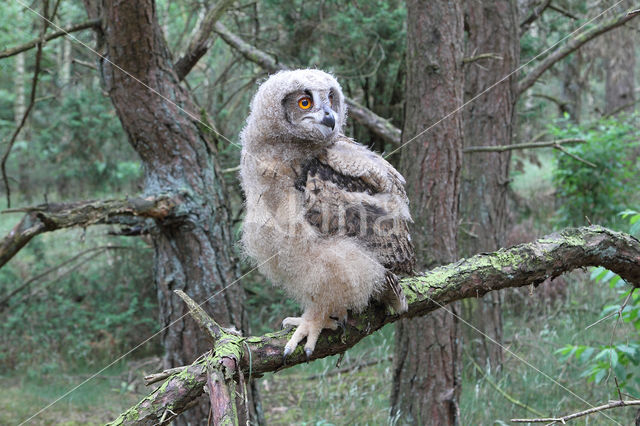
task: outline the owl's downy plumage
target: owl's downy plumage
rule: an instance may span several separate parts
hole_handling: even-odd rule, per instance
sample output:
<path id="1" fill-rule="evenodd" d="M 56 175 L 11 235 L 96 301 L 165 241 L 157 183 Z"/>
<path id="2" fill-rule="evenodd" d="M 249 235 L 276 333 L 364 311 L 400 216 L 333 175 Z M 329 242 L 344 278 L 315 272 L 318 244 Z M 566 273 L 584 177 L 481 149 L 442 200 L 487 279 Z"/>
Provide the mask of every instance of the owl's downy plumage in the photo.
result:
<path id="1" fill-rule="evenodd" d="M 302 317 L 285 318 L 283 326 L 298 326 L 285 348 L 285 356 L 292 352 L 300 341 L 306 337 L 305 354 L 311 355 L 322 328 L 335 329 L 346 320 L 347 310 L 360 311 L 373 299 L 383 300 L 397 312 L 407 311 L 407 303 L 396 274 L 410 274 L 414 265 L 414 251 L 406 224 L 411 220 L 402 176 L 382 157 L 343 135 L 342 130 L 346 121 L 346 107 L 340 86 L 334 77 L 320 70 L 279 71 L 261 85 L 251 104 L 251 111 L 241 135 L 242 153 L 240 177 L 247 201 L 242 240 L 245 252 L 257 262 L 260 270 L 274 283 L 281 286 L 303 306 Z"/>

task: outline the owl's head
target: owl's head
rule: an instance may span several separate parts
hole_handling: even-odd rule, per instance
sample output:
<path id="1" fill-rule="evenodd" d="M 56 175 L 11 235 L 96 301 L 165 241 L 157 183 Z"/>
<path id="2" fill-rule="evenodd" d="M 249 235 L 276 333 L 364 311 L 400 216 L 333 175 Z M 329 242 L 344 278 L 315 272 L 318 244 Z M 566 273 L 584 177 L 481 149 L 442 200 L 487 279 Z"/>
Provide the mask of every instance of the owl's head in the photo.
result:
<path id="1" fill-rule="evenodd" d="M 346 107 L 342 91 L 336 79 L 326 72 L 312 69 L 281 71 L 267 79 L 259 88 L 251 104 L 251 111 L 244 133 L 249 132 L 259 132 L 259 137 L 274 141 L 308 142 L 321 145 L 330 142 L 336 135 L 341 133 L 346 119 Z M 254 134 L 251 139 L 258 135 Z"/>

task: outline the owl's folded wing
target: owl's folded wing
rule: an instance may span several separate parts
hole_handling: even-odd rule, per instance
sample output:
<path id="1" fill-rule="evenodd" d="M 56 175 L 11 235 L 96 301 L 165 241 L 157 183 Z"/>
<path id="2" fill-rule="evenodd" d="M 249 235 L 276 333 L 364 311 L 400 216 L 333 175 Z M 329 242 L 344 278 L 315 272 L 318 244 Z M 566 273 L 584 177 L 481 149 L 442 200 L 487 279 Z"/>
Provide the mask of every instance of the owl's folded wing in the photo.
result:
<path id="1" fill-rule="evenodd" d="M 388 163 L 380 157 L 363 147 L 355 145 L 357 152 L 350 151 L 346 148 L 341 150 L 342 156 L 338 156 L 335 152 L 315 158 L 306 163 L 296 184 L 296 188 L 304 193 L 305 218 L 321 235 L 350 237 L 358 240 L 389 270 L 396 273 L 408 274 L 412 273 L 415 263 L 414 249 L 409 236 L 408 223 L 411 219 L 408 210 L 408 203 L 404 189 L 402 176 Z"/>

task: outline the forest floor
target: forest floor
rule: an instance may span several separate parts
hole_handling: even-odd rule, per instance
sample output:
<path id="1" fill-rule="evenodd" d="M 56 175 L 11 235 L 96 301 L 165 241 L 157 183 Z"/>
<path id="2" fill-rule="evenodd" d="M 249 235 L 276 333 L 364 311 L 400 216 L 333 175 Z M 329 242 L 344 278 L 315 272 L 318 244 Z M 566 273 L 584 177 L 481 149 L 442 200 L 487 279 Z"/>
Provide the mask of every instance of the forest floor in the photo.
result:
<path id="1" fill-rule="evenodd" d="M 586 329 L 598 320 L 601 306 L 616 300 L 616 293 L 607 286 L 590 283 L 586 273 L 575 273 L 567 278 L 566 294 L 558 296 L 555 301 L 541 298 L 540 294 L 546 291 L 541 285 L 531 297 L 527 288 L 509 297 L 504 326 L 505 346 L 532 365 L 528 365 L 506 352 L 503 374 L 479 373 L 470 361 L 468 349 L 475 342 L 466 342 L 463 369 L 463 391 L 461 399 L 461 424 L 468 425 L 510 424 L 511 417 L 538 417 L 509 401 L 496 388 L 523 404 L 546 415 L 561 415 L 587 408 L 585 404 L 533 368 L 537 368 L 594 405 L 617 397 L 613 378 L 597 385 L 580 376 L 585 367 L 572 362 L 562 363 L 554 351 L 568 343 L 599 345 L 609 344 L 616 320 L 610 319 Z M 337 356 L 293 367 L 276 374 L 268 374 L 260 380 L 263 407 L 268 424 L 403 424 L 403 418 L 388 420 L 389 400 L 392 380 L 393 326 L 387 326 L 348 351 L 337 368 Z M 41 414 L 29 424 L 81 425 L 102 423 L 111 420 L 146 394 L 141 377 L 159 367 L 159 359 L 147 359 L 114 368 L 88 383 Z M 32 377 L 28 374 L 19 377 L 15 374 L 0 375 L 0 424 L 18 424 L 91 375 L 88 370 L 71 374 Z M 637 409 L 630 408 L 607 411 L 611 419 L 599 414 L 574 424 L 607 425 L 615 422 L 630 425 Z M 621 339 L 629 331 L 619 324 L 615 334 Z"/>

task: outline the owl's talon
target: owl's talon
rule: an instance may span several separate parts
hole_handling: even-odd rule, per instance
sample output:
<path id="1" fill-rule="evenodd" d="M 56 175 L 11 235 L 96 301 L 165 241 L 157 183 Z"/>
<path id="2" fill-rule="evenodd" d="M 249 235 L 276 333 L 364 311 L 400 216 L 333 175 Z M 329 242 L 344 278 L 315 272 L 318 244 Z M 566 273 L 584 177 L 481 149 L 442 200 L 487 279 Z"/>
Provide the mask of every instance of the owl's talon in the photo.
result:
<path id="1" fill-rule="evenodd" d="M 310 358 L 313 352 L 313 349 L 309 348 L 305 348 L 304 353 L 305 351 L 306 358 L 308 363 L 310 360 Z"/>
<path id="2" fill-rule="evenodd" d="M 283 354 L 283 364 L 286 364 L 286 360 L 289 354 L 290 355 L 293 351 L 290 347 L 286 347 L 286 345 Z"/>

